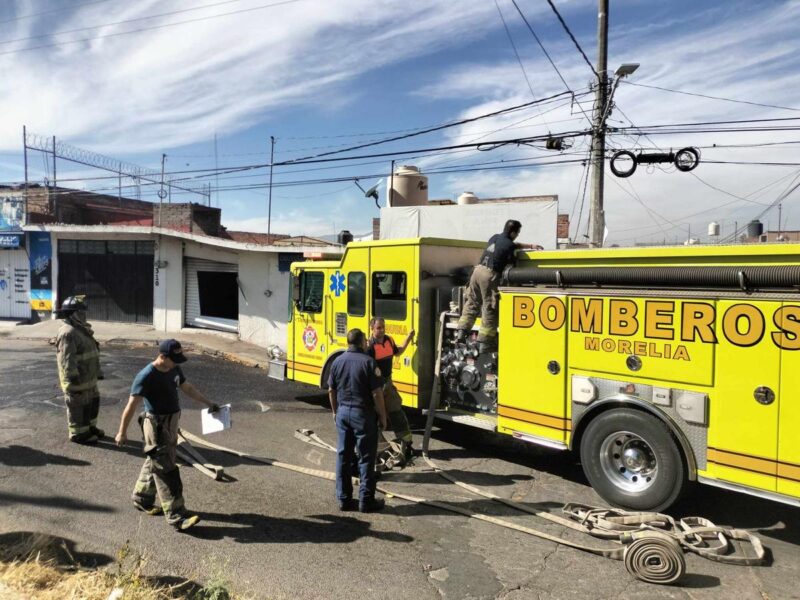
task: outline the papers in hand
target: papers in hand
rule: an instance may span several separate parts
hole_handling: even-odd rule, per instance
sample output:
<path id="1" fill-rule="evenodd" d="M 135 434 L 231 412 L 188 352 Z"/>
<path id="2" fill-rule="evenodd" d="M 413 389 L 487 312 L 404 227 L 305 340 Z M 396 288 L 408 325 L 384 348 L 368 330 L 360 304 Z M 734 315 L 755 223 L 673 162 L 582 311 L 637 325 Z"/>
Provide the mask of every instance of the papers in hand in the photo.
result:
<path id="1" fill-rule="evenodd" d="M 202 434 L 204 435 L 225 430 L 231 428 L 231 404 L 221 405 L 218 411 L 211 413 L 206 409 L 201 409 L 201 420 Z"/>

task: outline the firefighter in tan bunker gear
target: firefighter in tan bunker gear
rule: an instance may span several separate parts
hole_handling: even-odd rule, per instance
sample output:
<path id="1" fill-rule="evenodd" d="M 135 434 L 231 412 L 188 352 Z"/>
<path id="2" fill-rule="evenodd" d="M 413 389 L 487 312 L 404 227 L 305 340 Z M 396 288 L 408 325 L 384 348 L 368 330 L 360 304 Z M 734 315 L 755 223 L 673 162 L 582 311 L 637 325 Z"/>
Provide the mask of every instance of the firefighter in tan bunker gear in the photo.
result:
<path id="1" fill-rule="evenodd" d="M 96 427 L 99 410 L 99 393 L 96 381 L 103 378 L 99 358 L 99 347 L 90 324 L 86 321 L 88 308 L 84 296 L 72 296 L 65 299 L 57 315 L 65 321 L 56 337 L 57 362 L 60 384 L 64 393 L 67 410 L 69 439 L 73 442 L 92 445 L 104 436 L 104 432 Z"/>
<path id="2" fill-rule="evenodd" d="M 477 339 L 481 352 L 490 352 L 496 350 L 499 306 L 498 304 L 499 296 L 498 288 L 504 269 L 515 260 L 516 251 L 524 246 L 514 243 L 521 230 L 521 222 L 514 220 L 507 220 L 502 233 L 494 235 L 490 238 L 478 264 L 474 269 L 467 288 L 463 310 L 457 326 L 458 330 L 457 339 L 463 342 L 471 330 L 478 316 L 482 317 Z"/>

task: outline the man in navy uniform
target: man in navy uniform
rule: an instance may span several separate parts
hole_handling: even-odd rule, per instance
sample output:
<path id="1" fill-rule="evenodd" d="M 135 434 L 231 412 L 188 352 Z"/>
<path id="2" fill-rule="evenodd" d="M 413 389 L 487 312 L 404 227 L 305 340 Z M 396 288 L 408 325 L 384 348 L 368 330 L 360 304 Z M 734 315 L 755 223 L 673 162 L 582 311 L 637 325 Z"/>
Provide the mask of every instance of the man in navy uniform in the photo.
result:
<path id="1" fill-rule="evenodd" d="M 377 363 L 366 353 L 367 341 L 364 331 L 353 329 L 347 333 L 348 350 L 334 360 L 328 380 L 330 402 L 338 433 L 336 472 L 336 493 L 340 510 L 347 511 L 356 509 L 353 493 L 351 466 L 355 459 L 354 452 L 358 449 L 358 465 L 360 484 L 358 510 L 362 512 L 380 511 L 384 506 L 384 500 L 375 498 L 376 481 L 375 468 L 378 438 L 378 426 L 384 429 L 388 425 L 382 389 L 383 382 Z"/>
<path id="2" fill-rule="evenodd" d="M 120 447 L 125 443 L 129 424 L 140 402 L 144 400 L 145 412 L 139 420 L 143 431 L 145 460 L 132 495 L 134 505 L 137 509 L 152 515 L 164 514 L 169 524 L 178 531 L 185 531 L 198 522 L 200 516 L 188 514 L 184 504 L 183 488 L 176 460 L 180 412 L 178 388 L 196 401 L 207 406 L 212 413 L 220 408 L 204 397 L 186 378 L 178 365 L 187 361 L 178 340 L 168 339 L 159 343 L 159 356 L 137 374 L 132 385 L 129 400 L 123 412 L 116 441 Z"/>
<path id="3" fill-rule="evenodd" d="M 502 233 L 493 235 L 489 240 L 486 248 L 473 271 L 467 288 L 464 306 L 457 327 L 457 339 L 462 342 L 469 334 L 478 316 L 481 316 L 481 325 L 478 332 L 479 352 L 491 352 L 497 349 L 497 336 L 499 304 L 499 296 L 498 287 L 506 266 L 515 263 L 517 250 L 525 248 L 530 249 L 541 249 L 540 246 L 519 244 L 515 242 L 521 231 L 521 223 L 516 220 L 507 220 Z"/>

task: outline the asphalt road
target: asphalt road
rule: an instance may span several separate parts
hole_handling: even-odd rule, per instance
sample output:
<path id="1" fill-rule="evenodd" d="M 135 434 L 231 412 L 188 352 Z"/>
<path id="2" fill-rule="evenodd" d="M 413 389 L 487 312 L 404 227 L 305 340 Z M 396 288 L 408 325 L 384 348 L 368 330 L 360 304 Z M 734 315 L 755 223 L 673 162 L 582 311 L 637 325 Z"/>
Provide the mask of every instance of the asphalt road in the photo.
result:
<path id="1" fill-rule="evenodd" d="M 772 557 L 770 566 L 748 568 L 722 565 L 687 554 L 688 575 L 679 586 L 657 587 L 634 580 L 621 564 L 472 519 L 391 498 L 384 514 L 338 513 L 330 482 L 210 451 L 205 454 L 237 480 L 226 483 L 214 482 L 190 467 L 181 469 L 187 505 L 204 518 L 191 535 L 173 533 L 161 517 L 150 517 L 134 511 L 128 499 L 142 461 L 140 437 L 135 424 L 130 427 L 130 446 L 118 450 L 109 439 L 94 448 L 67 443 L 65 414 L 56 378 L 53 347 L 40 342 L 0 340 L 0 543 L 16 532 L 39 531 L 68 539 L 75 554 L 88 562 L 107 564 L 126 541 L 149 557 L 148 572 L 203 582 L 212 572 L 224 570 L 235 588 L 262 598 L 410 598 L 417 599 L 522 598 L 673 598 L 754 600 L 800 598 L 800 510 L 711 488 L 701 488 L 674 511 L 674 516 L 702 515 L 721 525 L 752 529 L 761 536 Z M 333 421 L 317 389 L 268 379 L 264 371 L 193 354 L 184 369 L 189 379 L 215 401 L 233 403 L 234 429 L 208 437 L 219 444 L 310 468 L 333 470 L 333 454 L 294 439 L 296 428 L 312 428 L 328 441 L 335 441 Z M 460 479 L 516 500 L 556 510 L 565 502 L 603 503 L 587 485 L 573 456 L 525 446 L 478 431 L 451 426 L 435 433 L 433 457 Z M 563 529 L 460 490 L 420 465 L 385 477 L 384 484 L 413 495 L 438 499 L 567 537 Z M 115 432 L 133 375 L 151 359 L 151 350 L 104 346 L 102 360 L 107 379 L 101 382 L 100 426 L 110 433 Z M 182 418 L 183 428 L 199 433 L 199 411 L 187 399 Z"/>

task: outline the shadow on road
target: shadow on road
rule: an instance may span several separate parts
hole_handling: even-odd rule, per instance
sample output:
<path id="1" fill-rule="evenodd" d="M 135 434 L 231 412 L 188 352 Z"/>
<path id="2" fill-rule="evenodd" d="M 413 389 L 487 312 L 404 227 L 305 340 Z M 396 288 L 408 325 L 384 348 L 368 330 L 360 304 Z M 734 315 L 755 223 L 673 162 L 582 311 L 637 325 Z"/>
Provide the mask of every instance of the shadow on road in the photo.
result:
<path id="1" fill-rule="evenodd" d="M 25 560 L 32 557 L 42 562 L 51 562 L 60 566 L 70 566 L 95 567 L 102 566 L 112 563 L 113 559 L 107 555 L 89 552 L 81 552 L 76 550 L 74 541 L 37 532 L 17 531 L 0 534 L 0 558 L 6 561 Z"/>
<path id="2" fill-rule="evenodd" d="M 47 453 L 37 449 L 26 446 L 18 445 L 11 445 L 4 447 L 0 447 L 0 464 L 15 467 L 27 467 L 53 465 L 74 466 L 91 466 L 90 462 Z"/>
<path id="3" fill-rule="evenodd" d="M 691 573 L 685 575 L 676 585 L 676 587 L 681 588 L 699 589 L 708 588 L 719 587 L 721 583 L 720 577 L 695 573 Z"/>
<path id="4" fill-rule="evenodd" d="M 305 519 L 272 517 L 254 513 L 201 513 L 203 521 L 188 532 L 195 537 L 208 540 L 217 540 L 228 538 L 239 543 L 280 543 L 284 544 L 303 543 L 320 543 L 341 544 L 353 542 L 363 537 L 371 537 L 384 541 L 404 543 L 411 542 L 414 538 L 397 532 L 372 530 L 370 522 L 347 516 L 327 514 L 309 516 Z M 221 525 L 211 525 L 217 523 Z"/>
<path id="5" fill-rule="evenodd" d="M 55 508 L 65 510 L 100 512 L 109 513 L 117 511 L 114 507 L 87 502 L 74 498 L 63 496 L 39 496 L 23 495 L 5 492 L 0 491 L 0 503 L 5 502 Z"/>

